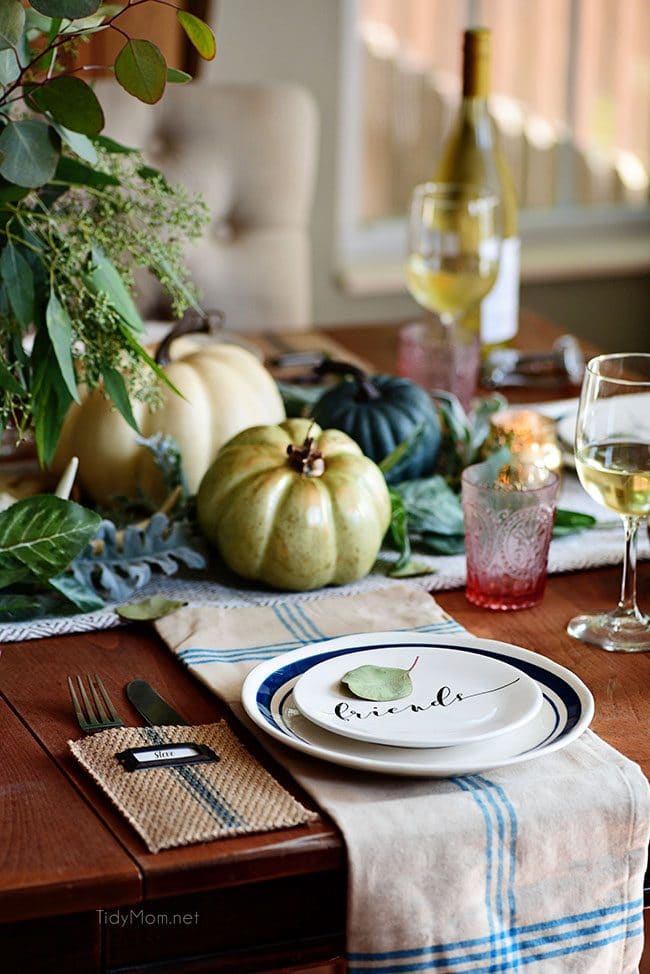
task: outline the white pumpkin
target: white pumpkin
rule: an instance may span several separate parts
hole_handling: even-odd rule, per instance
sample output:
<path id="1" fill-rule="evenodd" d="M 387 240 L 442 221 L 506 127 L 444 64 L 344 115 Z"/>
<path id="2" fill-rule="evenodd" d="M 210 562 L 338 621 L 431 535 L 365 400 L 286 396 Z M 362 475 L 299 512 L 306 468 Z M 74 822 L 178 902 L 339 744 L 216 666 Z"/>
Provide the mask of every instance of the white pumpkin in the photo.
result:
<path id="1" fill-rule="evenodd" d="M 221 446 L 232 437 L 248 427 L 282 422 L 286 418 L 282 400 L 272 377 L 252 353 L 237 345 L 221 343 L 202 344 L 183 336 L 173 342 L 165 372 L 185 399 L 163 386 L 163 404 L 154 413 L 137 401 L 133 403 L 133 411 L 144 438 L 160 432 L 173 437 L 180 449 L 190 491 L 194 493 Z M 145 495 L 161 500 L 163 492 L 162 479 L 149 450 L 137 444 L 134 433 L 112 404 L 98 390 L 83 398 L 80 405 L 73 404 L 66 418 L 53 464 L 54 473 L 61 473 L 73 455 L 79 456 L 79 483 L 95 501 L 106 503 L 114 496 L 135 497 L 138 487 Z"/>

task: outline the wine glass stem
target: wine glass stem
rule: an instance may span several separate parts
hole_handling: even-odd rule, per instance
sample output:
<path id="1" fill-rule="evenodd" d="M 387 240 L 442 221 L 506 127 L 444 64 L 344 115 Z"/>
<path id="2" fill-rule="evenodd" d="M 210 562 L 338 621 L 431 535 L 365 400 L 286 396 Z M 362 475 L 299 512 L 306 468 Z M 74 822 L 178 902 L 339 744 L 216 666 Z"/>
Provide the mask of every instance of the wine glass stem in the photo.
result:
<path id="1" fill-rule="evenodd" d="M 621 592 L 616 614 L 633 615 L 641 620 L 642 617 L 637 604 L 637 541 L 638 529 L 641 522 L 641 518 L 624 514 L 623 519 L 625 535 L 625 546 Z"/>
<path id="2" fill-rule="evenodd" d="M 458 315 L 455 315 L 448 312 L 443 312 L 439 314 L 440 321 L 444 326 L 450 333 L 456 322 Z"/>

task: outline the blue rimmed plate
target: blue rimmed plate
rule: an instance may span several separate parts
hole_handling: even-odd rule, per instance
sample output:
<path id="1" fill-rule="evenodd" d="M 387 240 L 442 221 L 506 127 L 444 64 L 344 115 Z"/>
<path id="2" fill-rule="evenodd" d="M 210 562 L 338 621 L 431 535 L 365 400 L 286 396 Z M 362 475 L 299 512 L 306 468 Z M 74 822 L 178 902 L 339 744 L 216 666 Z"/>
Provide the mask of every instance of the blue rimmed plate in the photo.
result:
<path id="1" fill-rule="evenodd" d="M 356 634 L 310 644 L 262 663 L 249 674 L 242 689 L 243 706 L 254 723 L 273 738 L 298 751 L 355 769 L 408 776 L 441 777 L 471 773 L 517 763 L 561 749 L 581 735 L 593 719 L 594 705 L 590 691 L 574 673 L 541 655 L 510 644 L 466 636 L 438 637 L 433 634 L 402 632 L 381 632 Z M 293 688 L 299 678 L 313 667 L 340 656 L 396 647 L 418 650 L 423 647 L 442 648 L 477 657 L 486 657 L 506 663 L 536 681 L 542 693 L 542 706 L 525 724 L 498 736 L 481 741 L 438 748 L 395 747 L 349 739 L 321 728 L 303 716 L 293 702 Z"/>

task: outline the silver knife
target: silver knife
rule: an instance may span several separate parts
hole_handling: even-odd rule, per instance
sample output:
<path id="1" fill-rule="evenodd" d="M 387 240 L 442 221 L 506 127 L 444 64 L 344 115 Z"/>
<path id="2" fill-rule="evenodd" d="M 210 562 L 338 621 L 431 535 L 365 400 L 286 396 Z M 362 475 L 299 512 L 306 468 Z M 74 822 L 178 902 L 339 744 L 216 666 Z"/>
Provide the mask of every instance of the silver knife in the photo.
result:
<path id="1" fill-rule="evenodd" d="M 126 687 L 126 695 L 134 707 L 150 726 L 172 725 L 188 725 L 186 721 L 144 680 L 137 679 L 128 683 Z"/>

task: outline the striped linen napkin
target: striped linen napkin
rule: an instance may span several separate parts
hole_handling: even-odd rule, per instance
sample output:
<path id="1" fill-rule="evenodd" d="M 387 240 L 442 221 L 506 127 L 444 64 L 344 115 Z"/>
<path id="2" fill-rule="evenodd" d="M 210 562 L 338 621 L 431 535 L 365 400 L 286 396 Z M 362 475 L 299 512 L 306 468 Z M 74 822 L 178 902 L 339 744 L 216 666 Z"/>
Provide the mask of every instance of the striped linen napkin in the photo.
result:
<path id="1" fill-rule="evenodd" d="M 310 759 L 264 739 L 264 743 L 338 825 L 346 841 L 349 869 L 347 949 L 349 974 L 407 974 L 428 970 L 451 974 L 496 974 L 524 969 L 532 974 L 633 974 L 642 954 L 642 891 L 650 828 L 650 803 L 647 781 L 638 767 L 589 731 L 563 750 L 516 766 L 446 779 L 407 779 L 359 772 Z M 396 629 L 450 633 L 464 631 L 425 593 L 405 584 L 390 590 L 341 597 L 243 608 L 186 608 L 158 621 L 157 628 L 171 650 L 241 717 L 240 692 L 244 677 L 258 662 L 321 638 L 357 632 Z"/>

